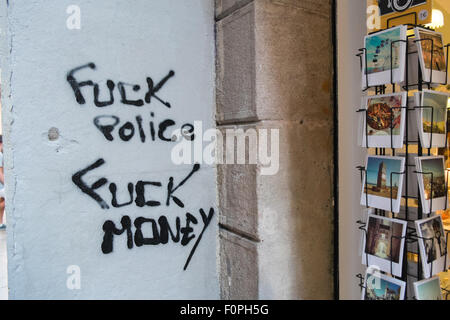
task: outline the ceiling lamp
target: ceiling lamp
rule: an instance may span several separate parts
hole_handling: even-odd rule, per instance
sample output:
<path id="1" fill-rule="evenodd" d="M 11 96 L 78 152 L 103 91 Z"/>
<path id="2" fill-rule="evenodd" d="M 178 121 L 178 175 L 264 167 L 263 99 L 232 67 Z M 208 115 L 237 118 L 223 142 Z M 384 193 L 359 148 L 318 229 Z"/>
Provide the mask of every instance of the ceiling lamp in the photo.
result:
<path id="1" fill-rule="evenodd" d="M 444 26 L 444 17 L 443 13 L 440 10 L 434 9 L 432 11 L 432 22 L 428 24 L 426 24 L 426 26 L 431 28 L 436 29 Z"/>

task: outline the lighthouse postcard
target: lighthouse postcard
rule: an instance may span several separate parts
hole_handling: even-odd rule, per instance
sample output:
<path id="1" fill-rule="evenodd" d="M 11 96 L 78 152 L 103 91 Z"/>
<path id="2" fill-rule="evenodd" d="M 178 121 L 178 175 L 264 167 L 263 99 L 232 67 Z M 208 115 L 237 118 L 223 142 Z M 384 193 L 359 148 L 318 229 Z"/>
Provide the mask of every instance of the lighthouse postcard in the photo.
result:
<path id="1" fill-rule="evenodd" d="M 368 156 L 366 162 L 365 174 L 363 176 L 363 180 L 361 200 L 361 205 L 378 209 L 390 211 L 396 213 L 400 211 L 401 198 L 405 165 L 405 158 L 401 157 L 379 156 Z"/>

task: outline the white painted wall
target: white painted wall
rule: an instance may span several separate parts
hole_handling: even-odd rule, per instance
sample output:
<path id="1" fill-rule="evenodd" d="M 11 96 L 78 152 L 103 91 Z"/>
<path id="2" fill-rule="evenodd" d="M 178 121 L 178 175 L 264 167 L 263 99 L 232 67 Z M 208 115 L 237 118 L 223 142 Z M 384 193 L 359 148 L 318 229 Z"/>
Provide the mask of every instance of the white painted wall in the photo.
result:
<path id="1" fill-rule="evenodd" d="M 173 201 L 166 207 L 167 185 L 171 176 L 176 186 L 192 170 L 193 165 L 176 166 L 171 162 L 170 152 L 175 143 L 149 140 L 150 113 L 154 112 L 153 119 L 157 126 L 162 120 L 171 119 L 177 123 L 171 130 L 200 119 L 205 129 L 214 126 L 214 23 L 213 0 L 107 0 L 81 0 L 75 1 L 28 0 L 1 2 L 2 78 L 3 131 L 6 138 L 6 176 L 8 231 L 8 252 L 10 299 L 45 298 L 99 298 L 214 299 L 219 297 L 216 262 L 216 245 L 217 241 L 215 168 L 204 164 L 175 194 L 186 205 L 182 209 Z M 170 240 L 168 244 L 127 248 L 126 235 L 114 236 L 113 253 L 102 254 L 103 224 L 110 219 L 119 229 L 122 216 L 153 218 L 166 217 L 174 229 L 176 216 L 181 218 L 181 227 L 185 226 L 187 211 L 197 219 L 197 224 L 191 223 L 195 238 L 185 246 Z M 142 144 L 138 132 L 128 143 L 118 139 L 117 128 L 113 131 L 114 141 L 107 141 L 92 122 L 98 115 L 116 115 L 122 124 L 129 120 L 136 126 L 135 116 L 141 115 L 147 140 Z M 97 70 L 83 69 L 74 75 L 80 81 L 91 80 L 100 85 L 101 100 L 109 100 L 106 79 L 114 80 L 114 105 L 101 108 L 94 106 L 92 88 L 87 86 L 81 89 L 87 104 L 78 104 L 66 77 L 69 70 L 93 62 Z M 145 197 L 163 203 L 157 207 L 138 207 L 135 203 L 121 208 L 112 208 L 109 187 L 111 181 L 118 185 L 119 202 L 125 202 L 129 197 L 126 187 L 129 182 L 135 183 L 139 180 L 162 182 L 162 187 L 149 187 Z M 170 109 L 153 98 L 150 104 L 139 107 L 122 104 L 117 86 L 119 81 L 141 85 L 138 93 L 127 88 L 128 99 L 143 99 L 147 89 L 146 77 L 152 77 L 156 85 L 171 69 L 176 73 L 156 95 L 172 104 Z M 95 191 L 110 205 L 107 211 L 72 182 L 72 174 L 103 158 L 104 164 L 86 175 L 84 179 L 89 185 L 106 176 L 108 183 Z M 212 207 L 216 213 L 206 230 L 186 271 L 182 269 L 203 227 L 203 222 L 199 211 L 202 207 L 207 214 Z M 67 7 L 75 3 L 81 8 L 81 30 L 70 30 L 66 27 Z M 69 290 L 66 285 L 69 275 L 65 272 L 70 265 L 79 266 L 81 271 L 81 290 Z M 53 127 L 59 130 L 59 139 L 50 142 L 48 132 Z M 151 238 L 152 232 L 148 223 L 142 228 L 145 235 Z"/>
<path id="2" fill-rule="evenodd" d="M 337 0 L 337 9 L 338 66 L 339 142 L 339 253 L 340 299 L 360 299 L 359 280 L 354 276 L 365 271 L 359 255 L 361 235 L 356 222 L 362 216 L 362 208 L 359 204 L 361 189 L 360 177 L 356 167 L 364 164 L 364 156 L 366 151 L 362 148 L 357 146 L 357 117 L 356 110 L 361 102 L 361 76 L 358 58 L 354 56 L 363 45 L 363 40 L 366 30 L 366 1 L 344 0 Z"/>

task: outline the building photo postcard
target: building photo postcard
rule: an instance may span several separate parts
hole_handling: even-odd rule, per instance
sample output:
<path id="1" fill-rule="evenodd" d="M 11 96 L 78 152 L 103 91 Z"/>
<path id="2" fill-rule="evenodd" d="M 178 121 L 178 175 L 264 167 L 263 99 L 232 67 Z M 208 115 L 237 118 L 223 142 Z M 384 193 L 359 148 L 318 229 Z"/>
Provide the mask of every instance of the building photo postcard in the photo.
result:
<path id="1" fill-rule="evenodd" d="M 362 206 L 367 206 L 383 210 L 391 211 L 397 213 L 400 211 L 400 207 L 402 194 L 402 189 L 404 177 L 405 157 L 376 156 L 367 156 L 366 162 L 365 173 L 363 176 L 361 203 Z"/>
<path id="2" fill-rule="evenodd" d="M 418 237 L 419 246 L 424 278 L 429 278 L 441 272 L 446 271 L 449 264 L 448 257 L 447 242 L 447 236 L 443 226 L 442 217 L 438 215 L 432 217 L 416 221 L 415 224 Z"/>
<path id="3" fill-rule="evenodd" d="M 378 271 L 368 269 L 366 273 L 364 284 L 361 297 L 361 300 L 404 300 L 406 283 L 405 282 L 389 276 L 382 274 Z"/>
<path id="4" fill-rule="evenodd" d="M 363 243 L 362 264 L 369 266 L 376 266 L 383 271 L 398 276 L 402 275 L 403 256 L 407 223 L 401 220 L 382 217 L 373 214 L 369 214 L 368 217 L 365 232 L 363 232 Z"/>

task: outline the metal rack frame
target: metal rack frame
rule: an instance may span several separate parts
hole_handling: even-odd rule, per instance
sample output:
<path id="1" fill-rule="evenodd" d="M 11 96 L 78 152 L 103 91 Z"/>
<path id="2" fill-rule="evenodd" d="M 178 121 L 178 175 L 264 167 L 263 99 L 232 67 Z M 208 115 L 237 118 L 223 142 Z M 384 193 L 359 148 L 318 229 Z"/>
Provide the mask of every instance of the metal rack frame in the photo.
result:
<path id="1" fill-rule="evenodd" d="M 400 88 L 409 93 L 411 87 L 417 87 L 417 90 L 421 92 L 425 86 L 430 90 L 433 84 L 433 74 L 434 68 L 433 64 L 435 43 L 433 39 L 420 39 L 414 40 L 414 43 L 425 41 L 431 41 L 431 64 L 430 77 L 429 81 L 424 81 L 421 67 L 418 59 L 418 84 L 409 84 L 409 70 L 408 66 L 409 62 L 409 55 L 415 53 L 408 50 L 409 39 L 415 35 L 409 35 L 406 40 L 399 40 L 390 42 L 390 84 L 386 84 L 377 86 L 369 86 L 369 76 L 368 67 L 367 48 L 360 48 L 355 56 L 359 57 L 361 70 L 365 76 L 365 88 L 361 91 L 365 92 L 371 89 L 375 89 L 375 95 L 385 94 L 388 85 L 392 86 L 392 93 L 395 93 L 397 84 L 393 80 L 393 50 L 395 43 L 405 43 L 406 47 L 405 72 L 405 85 Z M 393 267 L 392 254 L 392 245 L 394 238 L 401 241 L 405 241 L 405 244 L 412 244 L 417 243 L 417 255 L 420 255 L 419 241 L 432 241 L 432 249 L 434 246 L 434 239 L 419 237 L 415 229 L 407 225 L 407 231 L 404 237 L 391 236 L 390 259 L 390 274 L 395 278 L 399 278 L 406 283 L 405 294 L 407 298 L 408 288 L 408 277 L 412 277 L 421 281 L 422 277 L 421 259 L 419 258 L 417 264 L 417 274 L 415 275 L 408 273 L 408 261 L 407 257 L 408 249 L 408 245 L 404 245 L 404 252 L 400 253 L 403 259 L 402 277 L 394 277 L 392 274 Z M 423 156 L 423 150 L 419 136 L 416 141 L 410 141 L 408 134 L 409 112 L 415 112 L 420 109 L 431 109 L 431 120 L 430 147 L 426 149 L 429 157 L 433 146 L 433 136 L 434 110 L 432 106 L 415 106 L 411 109 L 406 101 L 406 107 L 397 107 L 402 109 L 406 109 L 405 116 L 405 137 L 404 142 L 406 163 L 405 161 L 405 167 L 415 167 L 415 165 L 410 165 L 408 161 L 410 155 L 409 148 L 410 144 L 417 144 L 418 150 L 418 157 Z M 405 193 L 402 197 L 405 201 L 405 218 L 398 218 L 392 213 L 393 218 L 399 219 L 412 224 L 415 220 L 410 219 L 409 205 L 408 199 L 416 199 L 418 202 L 418 209 L 417 221 L 424 218 L 420 194 L 417 198 L 408 194 L 408 169 L 402 172 L 390 172 L 390 201 L 391 213 L 393 208 L 393 200 L 392 179 L 394 174 L 405 176 Z M 366 254 L 366 265 L 369 266 L 369 260 L 367 250 L 368 241 L 367 226 L 365 222 L 357 221 L 359 230 L 363 231 L 366 238 L 365 247 L 362 254 Z M 365 174 L 365 185 L 366 207 L 369 208 L 368 194 L 367 169 L 363 166 L 356 167 L 360 172 L 362 182 Z M 365 123 L 366 143 L 365 147 L 368 149 L 373 148 L 369 146 L 368 115 L 367 109 L 358 108 L 356 112 L 360 113 L 365 112 Z M 413 171 L 414 174 L 431 175 L 431 189 L 430 210 L 429 217 L 433 211 L 433 194 L 432 190 L 433 186 L 433 173 Z M 393 124 L 394 108 L 392 108 L 390 114 L 391 120 L 390 124 L 391 138 L 391 152 L 394 157 L 396 151 L 393 142 Z M 433 31 L 432 29 L 417 24 L 417 14 L 414 12 L 393 19 L 397 19 L 409 15 L 414 15 L 415 24 L 407 24 L 408 29 L 419 27 Z M 450 43 L 442 47 L 446 49 L 446 82 L 437 84 L 444 85 L 448 85 L 448 67 L 449 51 Z M 449 233 L 446 231 L 445 256 L 444 271 L 447 270 L 448 241 Z M 448 196 L 448 171 L 447 171 L 445 191 L 445 207 L 447 210 Z M 360 280 L 359 286 L 361 289 L 365 288 L 365 276 L 360 274 L 355 276 Z M 375 155 L 386 155 L 386 148 L 379 148 L 375 147 Z M 375 214 L 381 216 L 386 216 L 386 211 L 375 208 Z M 445 143 L 446 148 L 448 144 L 448 128 L 446 128 Z M 450 295 L 450 289 L 442 288 L 447 293 L 445 296 L 446 300 Z M 430 276 L 433 274 L 433 261 L 431 261 Z M 383 29 L 369 34 L 372 35 L 384 31 Z M 388 19 L 387 25 L 389 26 L 392 19 Z M 363 62 L 365 62 L 365 70 L 363 70 Z"/>

